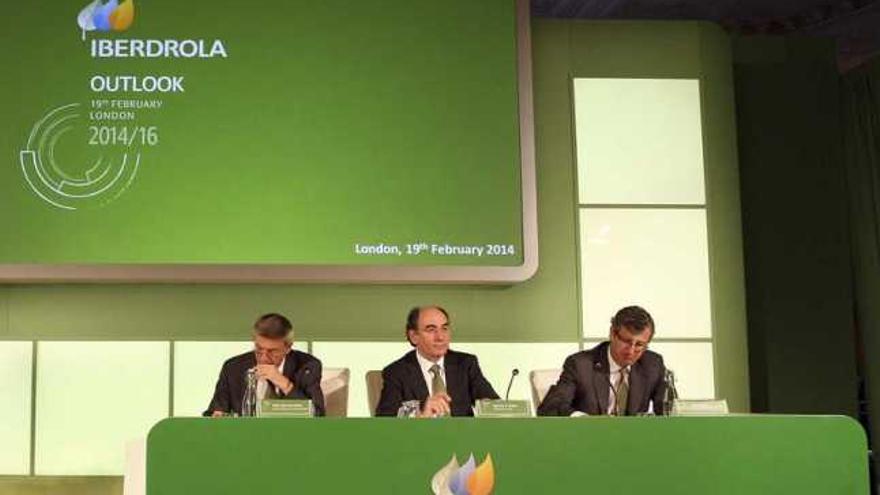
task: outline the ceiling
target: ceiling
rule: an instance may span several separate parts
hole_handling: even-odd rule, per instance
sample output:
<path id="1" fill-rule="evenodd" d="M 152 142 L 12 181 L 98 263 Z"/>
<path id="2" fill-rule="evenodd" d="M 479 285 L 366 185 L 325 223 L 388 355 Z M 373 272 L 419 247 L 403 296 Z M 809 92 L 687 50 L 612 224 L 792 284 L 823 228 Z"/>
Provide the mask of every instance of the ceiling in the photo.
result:
<path id="1" fill-rule="evenodd" d="M 766 34 L 773 35 L 800 34 L 833 38 L 838 42 L 839 64 L 842 70 L 847 70 L 880 53 L 880 0 L 532 0 L 532 14 L 537 17 L 600 19 L 668 19 L 708 20 L 720 23 L 729 33 L 743 35 Z"/>

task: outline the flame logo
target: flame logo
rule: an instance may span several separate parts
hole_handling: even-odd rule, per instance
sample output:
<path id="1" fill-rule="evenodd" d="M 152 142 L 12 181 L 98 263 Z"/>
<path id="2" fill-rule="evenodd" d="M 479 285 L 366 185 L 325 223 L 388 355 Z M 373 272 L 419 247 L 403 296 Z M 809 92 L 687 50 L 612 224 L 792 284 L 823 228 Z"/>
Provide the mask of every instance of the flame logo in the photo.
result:
<path id="1" fill-rule="evenodd" d="M 490 495 L 494 487 L 494 467 L 492 461 L 491 454 L 487 454 L 485 460 L 477 467 L 472 453 L 464 465 L 459 465 L 457 457 L 453 455 L 450 461 L 435 474 L 431 481 L 431 487 L 434 495 Z"/>
<path id="2" fill-rule="evenodd" d="M 118 0 L 110 0 L 105 3 L 101 0 L 95 0 L 81 10 L 77 18 L 77 22 L 82 31 L 84 36 L 86 31 L 125 31 L 133 24 L 135 12 L 134 0 L 121 0 L 121 4 Z"/>

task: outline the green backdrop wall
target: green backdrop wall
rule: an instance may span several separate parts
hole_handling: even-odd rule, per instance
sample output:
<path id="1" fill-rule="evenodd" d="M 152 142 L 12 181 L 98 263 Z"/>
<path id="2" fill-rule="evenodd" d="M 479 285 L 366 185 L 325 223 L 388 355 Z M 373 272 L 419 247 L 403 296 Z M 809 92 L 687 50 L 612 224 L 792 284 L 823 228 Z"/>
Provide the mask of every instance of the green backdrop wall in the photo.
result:
<path id="1" fill-rule="evenodd" d="M 688 22 L 660 23 L 628 22 L 602 23 L 543 20 L 533 22 L 533 48 L 540 268 L 532 280 L 510 287 L 319 285 L 17 285 L 0 287 L 0 340 L 169 340 L 237 340 L 246 336 L 253 318 L 261 312 L 280 311 L 293 316 L 299 340 L 396 341 L 402 338 L 402 322 L 408 306 L 433 302 L 447 306 L 453 314 L 456 340 L 478 342 L 580 342 L 577 250 L 576 197 L 571 88 L 571 77 L 608 77 L 697 78 L 701 80 L 714 343 L 717 390 L 738 411 L 748 411 L 749 398 L 743 270 L 731 55 L 728 37 L 714 25 Z M 0 493 L 41 493 L 38 480 L 0 477 Z M 113 493 L 120 486 L 103 482 L 95 490 Z"/>

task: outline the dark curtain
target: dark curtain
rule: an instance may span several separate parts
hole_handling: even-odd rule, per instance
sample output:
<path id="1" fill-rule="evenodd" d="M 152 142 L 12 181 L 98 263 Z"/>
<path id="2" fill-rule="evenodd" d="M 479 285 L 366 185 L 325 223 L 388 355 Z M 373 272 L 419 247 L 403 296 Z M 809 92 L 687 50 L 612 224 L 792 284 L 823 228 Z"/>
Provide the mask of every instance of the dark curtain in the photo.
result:
<path id="1" fill-rule="evenodd" d="M 734 44 L 737 123 L 746 286 L 752 411 L 779 414 L 842 414 L 856 416 L 858 403 L 854 306 L 848 200 L 841 142 L 841 77 L 836 67 L 836 46 L 826 38 L 779 37 L 739 37 Z"/>
<path id="2" fill-rule="evenodd" d="M 874 466 L 877 467 L 877 454 L 880 449 L 880 59 L 875 59 L 873 63 L 850 72 L 843 77 L 841 87 L 843 143 L 850 209 L 850 223 L 856 320 L 860 359 L 860 374 L 862 378 L 863 418 L 869 418 L 868 427 L 874 451 Z"/>

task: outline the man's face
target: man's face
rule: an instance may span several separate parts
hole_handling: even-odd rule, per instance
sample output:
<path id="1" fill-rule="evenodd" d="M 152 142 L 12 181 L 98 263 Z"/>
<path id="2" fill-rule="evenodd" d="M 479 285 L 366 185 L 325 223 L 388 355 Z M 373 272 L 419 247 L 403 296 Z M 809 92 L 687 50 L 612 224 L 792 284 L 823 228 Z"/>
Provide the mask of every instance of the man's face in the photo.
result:
<path id="1" fill-rule="evenodd" d="M 439 310 L 435 308 L 426 308 L 420 311 L 417 328 L 408 332 L 410 340 L 416 347 L 419 353 L 424 357 L 430 360 L 434 361 L 438 360 L 446 354 L 448 350 L 450 342 L 450 330 L 448 320 L 444 314 Z"/>
<path id="2" fill-rule="evenodd" d="M 631 365 L 638 361 L 645 352 L 652 337 L 653 330 L 649 328 L 645 328 L 642 332 L 638 333 L 627 327 L 612 327 L 610 331 L 610 349 L 612 357 L 619 366 L 624 367 Z"/>
<path id="3" fill-rule="evenodd" d="M 257 364 L 269 364 L 277 366 L 281 364 L 291 347 L 291 343 L 284 338 L 275 339 L 256 334 L 254 336 L 254 351 L 256 356 Z"/>

